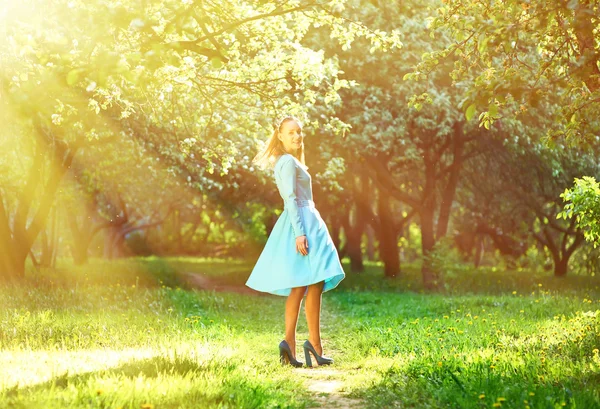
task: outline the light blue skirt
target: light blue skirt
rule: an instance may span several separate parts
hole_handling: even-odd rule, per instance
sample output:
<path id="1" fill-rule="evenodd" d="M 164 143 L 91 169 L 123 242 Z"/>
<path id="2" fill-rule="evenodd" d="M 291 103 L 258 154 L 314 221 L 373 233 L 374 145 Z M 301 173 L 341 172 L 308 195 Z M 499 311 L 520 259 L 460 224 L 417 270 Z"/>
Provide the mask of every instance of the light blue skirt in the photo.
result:
<path id="1" fill-rule="evenodd" d="M 291 288 L 306 286 L 324 281 L 323 293 L 333 289 L 344 279 L 345 275 L 338 254 L 325 223 L 311 200 L 299 201 L 299 211 L 308 242 L 308 255 L 305 256 L 296 251 L 296 238 L 286 209 L 280 215 L 254 268 L 246 283 L 247 286 L 255 290 L 282 296 L 290 295 Z"/>

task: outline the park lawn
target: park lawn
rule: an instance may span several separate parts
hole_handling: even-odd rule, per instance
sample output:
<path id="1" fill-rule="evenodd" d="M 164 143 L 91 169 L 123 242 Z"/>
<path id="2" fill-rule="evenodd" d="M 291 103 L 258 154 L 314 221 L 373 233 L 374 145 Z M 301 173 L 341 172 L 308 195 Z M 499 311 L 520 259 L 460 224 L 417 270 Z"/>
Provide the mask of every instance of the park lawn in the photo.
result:
<path id="1" fill-rule="evenodd" d="M 245 262 L 153 258 L 140 260 L 124 260 L 111 264 L 96 262 L 80 270 L 59 268 L 57 273 L 46 272 L 22 285 L 0 288 L 0 407 L 21 408 L 43 407 L 48 408 L 301 408 L 322 405 L 331 395 L 319 400 L 309 389 L 311 380 L 306 371 L 278 365 L 277 345 L 282 337 L 284 298 L 180 289 L 176 271 L 198 271 L 238 283 L 248 272 Z M 417 270 L 408 268 L 405 276 L 397 280 L 383 280 L 380 267 L 371 264 L 365 273 L 349 275 L 339 288 L 324 295 L 322 327 L 325 351 L 337 360 L 333 368 L 319 368 L 309 371 L 341 382 L 341 392 L 361 403 L 356 407 L 473 408 L 600 408 L 600 294 L 597 277 L 567 277 L 561 280 L 520 271 L 483 271 L 447 274 L 448 292 L 439 295 L 420 292 Z M 306 325 L 302 316 L 298 330 L 299 345 L 306 336 Z"/>

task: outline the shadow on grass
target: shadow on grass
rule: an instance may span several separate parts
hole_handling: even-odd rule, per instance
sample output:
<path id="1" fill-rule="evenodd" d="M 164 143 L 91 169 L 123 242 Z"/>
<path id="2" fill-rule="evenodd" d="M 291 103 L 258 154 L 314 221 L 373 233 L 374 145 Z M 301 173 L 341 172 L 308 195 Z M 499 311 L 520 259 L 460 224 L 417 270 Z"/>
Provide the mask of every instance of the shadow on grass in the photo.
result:
<path id="1" fill-rule="evenodd" d="M 566 376 L 547 379 L 524 368 L 511 374 L 498 372 L 490 369 L 490 364 L 481 362 L 470 366 L 462 364 L 444 362 L 441 366 L 423 359 L 413 360 L 408 367 L 401 368 L 393 366 L 383 371 L 381 380 L 363 388 L 353 390 L 351 396 L 364 399 L 368 408 L 393 407 L 470 408 L 494 407 L 511 408 L 523 408 L 525 404 L 532 408 L 556 408 L 560 407 L 593 409 L 600 408 L 600 373 L 588 373 L 576 377 Z"/>
<path id="2" fill-rule="evenodd" d="M 185 376 L 189 374 L 201 375 L 201 373 L 215 371 L 218 367 L 219 371 L 234 371 L 237 367 L 236 363 L 230 362 L 225 365 L 211 361 L 204 363 L 200 363 L 196 360 L 189 357 L 176 356 L 171 359 L 163 357 L 154 357 L 137 360 L 133 360 L 116 367 L 71 375 L 67 373 L 59 375 L 48 381 L 41 383 L 24 387 L 14 387 L 9 390 L 9 394 L 18 392 L 32 393 L 36 391 L 52 388 L 66 388 L 70 385 L 75 384 L 75 385 L 84 384 L 92 378 L 99 377 L 104 377 L 119 376 L 127 378 L 135 378 L 141 375 L 146 378 L 156 378 L 163 375 L 178 376 Z"/>
<path id="3" fill-rule="evenodd" d="M 310 399 L 303 386 L 289 379 L 275 379 L 267 374 L 250 374 L 236 362 L 228 359 L 212 359 L 202 362 L 190 357 L 182 356 L 175 356 L 171 358 L 157 357 L 131 361 L 116 367 L 72 375 L 66 373 L 55 377 L 49 381 L 25 387 L 14 387 L 3 392 L 9 407 L 30 407 L 29 402 L 41 403 L 44 399 L 67 402 L 73 398 L 73 404 L 88 402 L 84 407 L 110 407 L 114 406 L 138 408 L 145 400 L 163 408 L 198 407 L 217 407 L 254 408 L 270 407 L 305 408 Z M 117 379 L 119 390 L 110 392 L 97 390 L 93 385 L 101 386 L 109 378 Z M 72 390 L 77 390 L 75 398 L 68 395 Z M 140 378 L 145 386 L 140 389 L 139 384 Z"/>

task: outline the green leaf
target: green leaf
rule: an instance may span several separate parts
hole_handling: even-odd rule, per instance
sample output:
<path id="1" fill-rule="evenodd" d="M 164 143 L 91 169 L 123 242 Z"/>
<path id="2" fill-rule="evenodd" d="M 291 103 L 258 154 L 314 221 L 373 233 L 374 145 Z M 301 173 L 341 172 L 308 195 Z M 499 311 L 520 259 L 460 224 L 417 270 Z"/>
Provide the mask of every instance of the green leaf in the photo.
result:
<path id="1" fill-rule="evenodd" d="M 68 85 L 74 85 L 79 79 L 80 75 L 83 71 L 83 70 L 79 68 L 80 69 L 74 69 L 72 70 L 67 74 L 66 81 Z"/>
<path id="2" fill-rule="evenodd" d="M 476 105 L 474 104 L 470 104 L 466 110 L 465 115 L 467 121 L 470 121 L 473 117 L 476 111 Z"/>
<path id="3" fill-rule="evenodd" d="M 480 40 L 478 46 L 478 50 L 480 54 L 486 51 L 487 49 L 487 44 L 489 40 L 489 37 L 485 36 L 487 37 L 480 38 Z"/>
<path id="4" fill-rule="evenodd" d="M 223 67 L 223 63 L 220 58 L 216 57 L 212 57 L 214 58 L 211 58 L 211 64 L 213 68 L 217 70 L 222 68 Z"/>

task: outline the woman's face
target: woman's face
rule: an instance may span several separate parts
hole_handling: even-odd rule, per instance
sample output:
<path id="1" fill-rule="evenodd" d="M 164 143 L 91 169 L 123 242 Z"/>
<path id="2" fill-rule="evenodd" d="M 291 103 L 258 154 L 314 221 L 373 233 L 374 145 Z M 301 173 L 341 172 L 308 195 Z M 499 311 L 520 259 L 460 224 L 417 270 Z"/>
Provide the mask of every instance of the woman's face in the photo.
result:
<path id="1" fill-rule="evenodd" d="M 294 153 L 298 151 L 302 146 L 303 142 L 303 137 L 302 129 L 299 123 L 295 120 L 291 120 L 285 122 L 281 125 L 279 134 L 278 136 L 281 141 L 286 152 L 290 153 Z"/>

